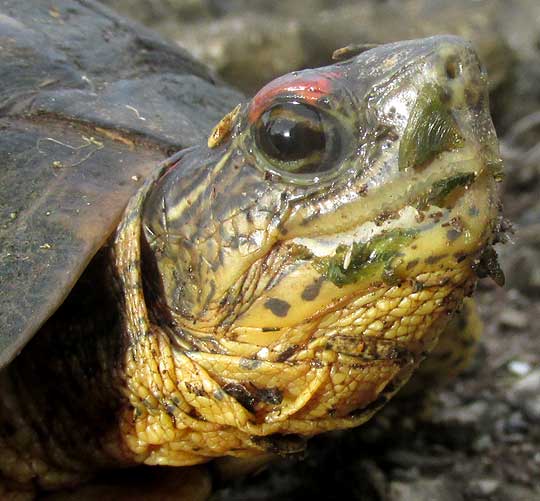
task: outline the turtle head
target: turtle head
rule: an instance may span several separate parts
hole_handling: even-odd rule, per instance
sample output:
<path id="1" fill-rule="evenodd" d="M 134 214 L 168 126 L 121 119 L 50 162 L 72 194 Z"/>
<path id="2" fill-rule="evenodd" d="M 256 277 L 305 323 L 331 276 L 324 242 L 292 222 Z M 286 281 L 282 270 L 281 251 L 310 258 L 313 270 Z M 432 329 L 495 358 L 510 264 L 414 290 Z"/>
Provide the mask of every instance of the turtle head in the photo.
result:
<path id="1" fill-rule="evenodd" d="M 220 124 L 210 144 L 189 151 L 153 185 L 144 204 L 143 221 L 147 286 L 171 325 L 183 334 L 190 359 L 200 365 L 229 394 L 262 428 L 248 433 L 298 432 L 310 434 L 327 429 L 359 424 L 400 387 L 423 356 L 432 348 L 443 325 L 475 284 L 474 267 L 491 241 L 498 209 L 494 186 L 500 164 L 495 134 L 488 111 L 486 77 L 472 48 L 459 38 L 444 36 L 380 46 L 332 66 L 288 74 L 270 83 Z M 260 389 L 272 386 L 274 399 Z"/>

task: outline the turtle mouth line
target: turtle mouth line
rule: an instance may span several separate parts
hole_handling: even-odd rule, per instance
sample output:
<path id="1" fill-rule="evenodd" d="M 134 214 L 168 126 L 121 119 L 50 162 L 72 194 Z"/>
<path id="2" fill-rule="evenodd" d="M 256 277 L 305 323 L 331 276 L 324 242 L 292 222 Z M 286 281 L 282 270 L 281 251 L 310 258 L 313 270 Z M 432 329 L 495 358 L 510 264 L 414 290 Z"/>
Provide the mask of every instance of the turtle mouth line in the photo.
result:
<path id="1" fill-rule="evenodd" d="M 438 180 L 383 222 L 368 221 L 348 231 L 314 238 L 297 238 L 293 242 L 307 249 L 312 255 L 311 263 L 318 273 L 339 288 L 360 283 L 368 283 L 376 278 L 390 284 L 410 274 L 409 267 L 396 271 L 402 262 L 413 263 L 424 262 L 428 265 L 434 265 L 445 256 L 476 252 L 489 242 L 491 223 L 490 182 L 487 175 L 478 175 L 472 172 L 463 172 Z"/>
<path id="2" fill-rule="evenodd" d="M 341 246 L 351 247 L 355 245 L 365 245 L 386 235 L 394 236 L 398 234 L 403 237 L 414 236 L 414 228 L 425 229 L 441 222 L 446 222 L 450 217 L 466 191 L 473 188 L 478 176 L 473 172 L 464 172 L 437 180 L 417 195 L 403 202 L 401 206 L 385 214 L 385 218 L 379 218 L 374 221 L 367 221 L 331 235 L 323 235 L 316 237 L 298 237 L 293 239 L 292 243 L 306 247 L 318 258 L 327 257 Z M 354 251 L 350 250 L 344 256 L 346 269 Z"/>

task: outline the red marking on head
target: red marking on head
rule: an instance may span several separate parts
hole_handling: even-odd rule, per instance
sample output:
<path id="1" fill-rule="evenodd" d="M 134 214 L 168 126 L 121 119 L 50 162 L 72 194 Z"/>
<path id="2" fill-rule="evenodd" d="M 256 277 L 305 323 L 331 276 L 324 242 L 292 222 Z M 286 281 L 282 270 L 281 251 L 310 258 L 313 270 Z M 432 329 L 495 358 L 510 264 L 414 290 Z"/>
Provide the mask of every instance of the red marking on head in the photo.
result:
<path id="1" fill-rule="evenodd" d="M 248 116 L 250 123 L 254 123 L 266 109 L 276 96 L 283 95 L 290 97 L 296 97 L 304 101 L 316 101 L 330 93 L 333 87 L 333 80 L 340 75 L 336 72 L 331 72 L 323 73 L 319 70 L 308 70 L 296 75 L 292 74 L 285 75 L 274 80 L 262 88 L 253 98 L 250 104 Z"/>

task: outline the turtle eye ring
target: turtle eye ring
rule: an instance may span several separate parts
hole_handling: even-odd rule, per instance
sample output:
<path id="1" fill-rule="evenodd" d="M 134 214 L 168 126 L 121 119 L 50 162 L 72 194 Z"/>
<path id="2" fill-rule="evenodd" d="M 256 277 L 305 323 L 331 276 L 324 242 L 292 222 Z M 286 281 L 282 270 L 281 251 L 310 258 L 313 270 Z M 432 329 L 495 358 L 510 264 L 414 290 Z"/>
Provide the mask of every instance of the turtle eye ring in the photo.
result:
<path id="1" fill-rule="evenodd" d="M 256 146 L 270 164 L 273 170 L 298 175 L 307 175 L 328 172 L 336 166 L 341 155 L 341 143 L 337 119 L 327 112 L 306 103 L 295 101 L 274 104 L 263 113 L 254 125 L 254 133 Z"/>

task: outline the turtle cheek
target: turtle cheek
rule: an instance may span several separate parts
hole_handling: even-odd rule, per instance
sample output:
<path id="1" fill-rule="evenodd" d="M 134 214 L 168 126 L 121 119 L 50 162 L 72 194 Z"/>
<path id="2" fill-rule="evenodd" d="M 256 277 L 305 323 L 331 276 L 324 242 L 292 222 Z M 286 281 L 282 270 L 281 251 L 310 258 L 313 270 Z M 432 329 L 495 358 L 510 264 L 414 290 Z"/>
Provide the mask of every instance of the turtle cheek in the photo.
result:
<path id="1" fill-rule="evenodd" d="M 332 284 L 328 283 L 312 265 L 309 260 L 302 260 L 295 263 L 289 264 L 282 268 L 276 276 L 280 277 L 271 282 L 269 287 L 265 287 L 259 295 L 255 297 L 250 307 L 239 316 L 233 326 L 241 330 L 254 328 L 263 331 L 275 329 L 294 328 L 300 325 L 310 318 L 319 310 L 325 307 L 331 294 Z"/>

